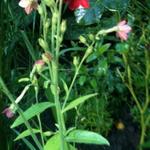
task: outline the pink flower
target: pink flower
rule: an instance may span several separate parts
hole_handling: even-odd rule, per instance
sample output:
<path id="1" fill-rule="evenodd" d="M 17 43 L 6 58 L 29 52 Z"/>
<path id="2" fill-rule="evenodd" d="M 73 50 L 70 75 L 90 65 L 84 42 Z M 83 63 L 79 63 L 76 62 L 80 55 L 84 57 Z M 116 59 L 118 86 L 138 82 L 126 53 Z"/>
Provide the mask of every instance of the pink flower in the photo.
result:
<path id="1" fill-rule="evenodd" d="M 117 26 L 118 28 L 117 35 L 116 33 L 117 37 L 118 37 L 122 40 L 127 40 L 128 36 L 128 33 L 131 32 L 131 27 L 128 25 L 127 24 L 125 20 L 124 20 L 120 22 L 119 22 Z"/>
<path id="2" fill-rule="evenodd" d="M 20 0 L 19 5 L 21 7 L 25 9 L 26 14 L 30 14 L 33 10 L 33 9 L 37 9 L 38 5 L 38 4 L 37 0 Z"/>
<path id="3" fill-rule="evenodd" d="M 13 110 L 9 107 L 7 108 L 5 108 L 2 113 L 6 115 L 8 118 L 12 118 L 14 115 L 14 114 Z"/>
<path id="4" fill-rule="evenodd" d="M 42 66 L 46 63 L 41 59 L 40 59 L 36 61 L 34 65 L 37 65 Z"/>
<path id="5" fill-rule="evenodd" d="M 45 62 L 41 59 L 37 60 L 34 64 L 35 69 L 36 67 L 37 72 L 41 72 L 43 68 L 43 67 L 45 64 Z"/>

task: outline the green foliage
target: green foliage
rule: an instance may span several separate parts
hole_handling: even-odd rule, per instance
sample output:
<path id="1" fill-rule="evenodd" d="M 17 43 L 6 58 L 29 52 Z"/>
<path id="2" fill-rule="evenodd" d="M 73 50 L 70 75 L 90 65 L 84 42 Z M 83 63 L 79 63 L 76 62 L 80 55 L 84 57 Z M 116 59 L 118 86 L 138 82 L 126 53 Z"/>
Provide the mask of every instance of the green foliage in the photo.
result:
<path id="1" fill-rule="evenodd" d="M 56 150 L 60 150 L 61 146 L 60 141 L 60 137 L 58 132 L 57 134 L 56 134 L 49 139 L 44 147 L 44 150 L 48 150 L 51 149 Z M 76 150 L 76 148 L 74 148 L 71 144 L 67 144 L 66 142 L 65 146 L 67 147 L 68 145 L 69 149 L 70 150 Z"/>
<path id="2" fill-rule="evenodd" d="M 82 130 L 73 130 L 73 132 L 72 130 L 66 138 L 67 141 L 72 143 L 76 142 L 74 143 L 82 143 L 91 144 L 106 145 L 110 145 L 108 141 L 102 136 L 96 133 L 88 131 Z"/>
<path id="3" fill-rule="evenodd" d="M 123 117 L 123 110 L 129 107 L 135 123 L 139 125 L 139 133 L 141 128 L 140 112 L 133 98 L 133 92 L 131 95 L 127 88 L 128 78 L 127 74 L 130 69 L 133 88 L 138 99 L 142 107 L 145 106 L 145 87 L 146 79 L 149 92 L 149 81 L 150 75 L 146 76 L 146 61 L 149 60 L 149 55 L 145 60 L 145 52 L 149 50 L 150 36 L 150 20 L 149 22 L 150 7 L 149 0 L 142 1 L 122 0 L 90 0 L 90 9 L 85 9 L 81 8 L 76 10 L 72 13 L 64 7 L 62 17 L 63 19 L 67 20 L 67 26 L 63 41 L 62 40 L 62 33 L 59 35 L 59 15 L 54 16 L 53 9 L 48 9 L 56 6 L 46 1 L 47 5 L 40 5 L 44 13 L 40 16 L 36 12 L 26 15 L 18 5 L 18 1 L 2 1 L 0 7 L 0 74 L 5 80 L 8 86 L 14 95 L 18 95 L 25 82 L 17 83 L 18 79 L 23 78 L 32 83 L 34 87 L 25 97 L 26 101 L 23 101 L 18 105 L 25 110 L 23 114 L 26 120 L 34 126 L 32 135 L 30 130 L 18 125 L 25 124 L 25 120 L 19 115 L 11 127 L 18 127 L 20 135 L 17 136 L 16 140 L 21 139 L 25 142 L 29 149 L 37 149 L 33 145 L 40 147 L 37 143 L 33 144 L 30 138 L 34 136 L 39 138 L 33 141 L 39 141 L 40 144 L 46 143 L 44 147 L 45 150 L 53 149 L 60 150 L 61 140 L 61 132 L 53 135 L 47 141 L 45 130 L 49 130 L 49 126 L 53 126 L 51 130 L 56 130 L 56 126 L 60 130 L 64 128 L 60 126 L 60 122 L 68 127 L 73 126 L 82 130 L 72 130 L 66 136 L 64 147 L 73 150 L 77 149 L 67 142 L 104 144 L 108 145 L 108 141 L 100 135 L 89 131 L 97 132 L 106 135 L 112 134 L 114 122 L 119 119 L 127 119 Z M 132 27 L 132 32 L 128 41 L 124 41 L 120 42 L 113 33 L 105 36 L 101 36 L 96 40 L 95 35 L 100 29 L 106 29 L 115 25 L 122 19 L 127 20 Z M 49 65 L 45 64 L 44 68 L 40 74 L 36 72 L 34 75 L 35 83 L 28 77 L 33 66 L 33 62 L 41 58 L 41 53 L 50 50 L 52 57 Z M 83 63 L 77 75 L 76 81 L 70 92 L 69 86 L 79 64 L 83 57 L 86 50 L 93 42 L 92 52 Z M 60 58 L 58 72 L 59 77 L 57 88 L 56 85 L 57 77 L 54 63 L 56 62 L 56 51 L 60 48 L 59 54 Z M 10 102 L 0 93 L 0 108 L 2 112 L 4 103 L 6 105 Z M 49 108 L 54 112 L 50 115 L 38 115 Z M 149 103 L 144 112 L 144 119 L 149 116 Z M 46 47 L 38 46 L 38 39 L 42 39 Z M 60 110 L 68 94 L 69 96 L 68 100 L 64 109 Z M 150 131 L 149 119 L 145 124 L 148 133 Z M 56 94 L 59 94 L 60 100 L 60 108 L 57 102 Z M 58 122 L 59 118 L 58 111 L 61 111 L 60 115 L 66 116 Z M 10 142 L 10 149 L 15 149 L 11 146 L 12 134 L 8 139 Z M 4 127 L 0 125 L 0 131 L 4 132 Z M 149 148 L 149 142 L 142 145 Z M 42 102 L 46 97 L 50 102 Z M 24 145 L 20 142 L 19 145 L 22 145 L 20 149 L 24 149 Z M 79 40 L 80 35 L 86 39 Z M 35 98 L 38 103 L 33 105 Z M 9 125 L 9 121 L 3 122 Z M 54 100 L 58 107 L 55 107 Z M 47 70 L 52 66 L 52 70 Z M 119 74 L 116 70 L 121 70 Z M 88 95 L 90 93 L 99 93 L 93 94 Z M 81 97 L 79 95 L 86 95 Z M 9 134 L 3 133 L 9 136 Z"/>
<path id="4" fill-rule="evenodd" d="M 55 106 L 53 105 L 55 104 L 48 102 L 40 102 L 42 103 L 35 104 L 30 107 L 25 111 L 24 112 L 25 119 L 28 120 L 35 116 L 39 115 L 41 113 L 47 109 L 47 108 Z M 14 128 L 24 123 L 24 121 L 22 117 L 20 115 L 14 122 L 11 127 L 12 128 Z"/>
<path id="5" fill-rule="evenodd" d="M 78 106 L 80 104 L 93 97 L 97 95 L 97 93 L 93 94 L 91 94 L 77 98 L 77 99 L 71 101 L 62 111 L 63 113 Z"/>

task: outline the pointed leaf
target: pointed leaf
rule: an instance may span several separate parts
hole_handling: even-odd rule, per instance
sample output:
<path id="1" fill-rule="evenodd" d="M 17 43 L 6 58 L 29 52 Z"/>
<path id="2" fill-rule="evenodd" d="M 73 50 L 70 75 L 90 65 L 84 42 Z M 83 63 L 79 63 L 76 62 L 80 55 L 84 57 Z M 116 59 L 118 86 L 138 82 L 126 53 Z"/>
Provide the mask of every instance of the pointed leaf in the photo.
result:
<path id="1" fill-rule="evenodd" d="M 28 129 L 24 131 L 17 136 L 14 140 L 15 141 L 19 140 L 31 135 L 31 133 Z M 45 131 L 47 132 L 43 132 L 43 136 L 49 136 L 53 134 L 53 132 L 49 131 Z M 42 132 L 38 129 L 32 129 L 33 133 L 37 134 L 35 133 L 40 133 Z"/>
<path id="2" fill-rule="evenodd" d="M 15 141 L 19 140 L 26 137 L 31 135 L 30 131 L 28 129 L 24 131 L 17 136 L 14 140 Z M 40 130 L 38 129 L 32 129 L 33 133 L 40 133 Z"/>
<path id="3" fill-rule="evenodd" d="M 76 99 L 71 102 L 69 103 L 71 104 L 67 104 L 69 105 L 65 107 L 62 111 L 63 113 L 71 109 L 72 109 L 80 104 L 84 102 L 90 98 L 95 96 L 98 94 L 96 93 L 92 94 L 91 94 L 81 97 L 80 97 Z"/>
<path id="4" fill-rule="evenodd" d="M 73 130 L 66 138 L 67 141 L 70 142 L 80 143 L 91 144 L 106 145 L 110 145 L 108 141 L 104 137 L 99 134 L 89 131 L 81 130 Z"/>
<path id="5" fill-rule="evenodd" d="M 37 115 L 38 115 L 44 111 L 48 108 L 54 106 L 54 104 L 49 102 L 43 102 L 41 103 L 35 104 L 33 105 L 25 111 L 23 112 L 25 113 L 23 113 L 26 119 L 27 120 L 28 120 Z M 24 123 L 24 121 L 20 115 L 14 122 L 11 127 L 12 128 L 14 128 Z"/>
<path id="6" fill-rule="evenodd" d="M 51 137 L 47 142 L 44 147 L 44 150 L 60 150 L 61 148 L 60 138 L 60 134 L 58 132 L 57 134 Z M 76 150 L 76 148 L 74 148 L 70 143 L 69 145 L 69 150 Z M 67 143 L 65 143 L 65 146 L 67 146 Z"/>

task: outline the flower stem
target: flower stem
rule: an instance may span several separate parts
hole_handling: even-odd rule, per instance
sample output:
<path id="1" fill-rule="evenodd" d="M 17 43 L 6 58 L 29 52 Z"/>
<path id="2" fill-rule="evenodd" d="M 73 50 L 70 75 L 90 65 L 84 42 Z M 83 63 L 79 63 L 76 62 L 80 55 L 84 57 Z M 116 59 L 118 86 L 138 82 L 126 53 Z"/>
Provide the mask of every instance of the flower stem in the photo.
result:
<path id="1" fill-rule="evenodd" d="M 64 136 L 65 132 L 64 134 L 65 131 L 63 123 L 64 123 L 62 114 L 61 113 L 61 107 L 59 99 L 59 94 L 58 79 L 58 66 L 57 62 L 53 62 L 52 67 L 53 73 L 54 75 L 52 80 L 54 96 L 55 103 L 57 116 L 59 126 L 59 130 L 61 145 L 61 150 L 66 150 L 65 147 L 65 141 Z"/>

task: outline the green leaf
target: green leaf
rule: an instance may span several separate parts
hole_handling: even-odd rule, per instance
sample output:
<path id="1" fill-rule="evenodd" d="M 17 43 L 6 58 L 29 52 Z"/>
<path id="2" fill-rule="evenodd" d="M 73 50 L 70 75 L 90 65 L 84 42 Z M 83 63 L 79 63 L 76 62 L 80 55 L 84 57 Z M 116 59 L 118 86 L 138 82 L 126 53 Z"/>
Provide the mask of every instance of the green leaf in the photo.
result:
<path id="1" fill-rule="evenodd" d="M 112 44 L 108 43 L 104 45 L 103 45 L 98 48 L 99 54 L 100 55 L 104 53 L 104 52 L 108 50 L 111 45 Z"/>
<path id="2" fill-rule="evenodd" d="M 90 98 L 95 96 L 98 94 L 96 93 L 92 94 L 91 94 L 84 96 L 80 97 L 70 102 L 62 111 L 63 113 L 71 109 L 72 109 L 80 104 L 84 102 Z"/>
<path id="3" fill-rule="evenodd" d="M 89 25 L 100 22 L 100 19 L 103 13 L 104 8 L 103 5 L 100 4 L 102 3 L 98 3 L 97 0 L 94 0 L 90 2 L 90 8 L 86 9 L 82 8 L 76 9 L 75 14 L 77 23 L 84 25 Z"/>
<path id="4" fill-rule="evenodd" d="M 86 62 L 88 63 L 96 59 L 100 59 L 99 58 L 104 52 L 108 50 L 111 44 L 110 43 L 106 43 L 108 44 L 101 45 L 97 47 L 95 52 L 94 52 L 87 58 Z"/>
<path id="5" fill-rule="evenodd" d="M 26 137 L 31 135 L 31 133 L 28 129 L 24 131 L 17 136 L 14 140 L 15 141 L 19 140 Z M 40 133 L 40 130 L 38 129 L 32 129 L 33 133 Z"/>
<path id="6" fill-rule="evenodd" d="M 129 3 L 129 0 L 102 0 L 99 2 L 101 2 L 103 6 L 104 6 L 108 9 L 112 11 L 118 11 L 125 10 L 127 7 Z"/>
<path id="7" fill-rule="evenodd" d="M 61 149 L 60 136 L 58 132 L 57 134 L 56 134 L 50 138 L 47 142 L 44 147 L 44 150 L 60 150 Z M 69 145 L 69 150 L 76 150 L 76 148 L 74 148 L 70 143 Z M 67 146 L 67 143 L 65 143 L 65 146 Z"/>
<path id="8" fill-rule="evenodd" d="M 28 120 L 37 115 L 38 115 L 44 111 L 48 108 L 54 106 L 54 104 L 49 102 L 43 102 L 41 103 L 35 104 L 33 105 L 25 111 L 24 112 L 23 114 L 26 120 Z M 24 123 L 24 121 L 20 115 L 14 122 L 11 127 L 12 128 L 14 128 Z"/>
<path id="9" fill-rule="evenodd" d="M 86 80 L 86 76 L 80 76 L 79 81 L 80 86 L 83 86 Z"/>
<path id="10" fill-rule="evenodd" d="M 19 140 L 31 135 L 31 133 L 28 129 L 24 131 L 17 136 L 14 140 L 15 141 Z M 51 136 L 53 133 L 50 131 L 45 131 L 47 132 L 42 132 L 43 133 L 43 136 Z M 33 133 L 37 134 L 35 133 L 41 133 L 41 132 L 39 129 L 32 129 Z"/>
<path id="11" fill-rule="evenodd" d="M 32 141 L 28 141 L 28 140 L 24 138 L 23 140 L 22 138 L 22 140 L 30 150 L 36 150 L 36 148 L 32 145 L 34 144 L 30 142 Z M 14 129 L 14 131 L 17 135 L 21 134 L 19 132 Z"/>
<path id="12" fill-rule="evenodd" d="M 117 44 L 116 45 L 116 51 L 121 54 L 124 54 L 128 52 L 129 50 L 129 45 L 126 43 L 119 43 Z"/>
<path id="13" fill-rule="evenodd" d="M 108 64 L 107 59 L 104 58 L 104 59 L 99 60 L 98 69 L 98 70 L 97 74 L 100 75 L 106 75 L 108 70 Z"/>
<path id="14" fill-rule="evenodd" d="M 91 144 L 106 145 L 110 145 L 108 141 L 104 137 L 99 134 L 89 131 L 81 130 L 73 130 L 66 138 L 67 141 L 70 142 L 80 143 Z"/>

